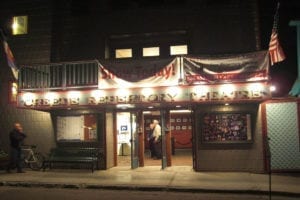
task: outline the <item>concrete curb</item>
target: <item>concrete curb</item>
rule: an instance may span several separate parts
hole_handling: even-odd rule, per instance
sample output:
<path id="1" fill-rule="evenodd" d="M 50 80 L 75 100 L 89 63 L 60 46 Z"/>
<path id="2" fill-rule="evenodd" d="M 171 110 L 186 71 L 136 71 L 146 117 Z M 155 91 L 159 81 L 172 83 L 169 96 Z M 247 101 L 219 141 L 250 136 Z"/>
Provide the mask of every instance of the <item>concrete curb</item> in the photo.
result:
<path id="1" fill-rule="evenodd" d="M 9 181 L 8 181 L 0 181 L 0 186 L 19 187 L 28 187 L 26 188 L 34 187 L 51 188 L 74 189 L 96 189 L 119 190 L 125 190 L 148 191 L 160 191 L 179 192 L 202 193 L 217 193 L 238 194 L 262 195 L 269 195 L 270 193 L 269 191 L 259 190 L 241 190 L 219 189 L 211 189 L 197 188 L 175 187 L 148 186 L 134 185 L 110 185 L 88 184 L 56 183 L 34 182 Z M 279 191 L 272 191 L 271 194 L 273 196 L 300 197 L 300 193 L 287 192 Z"/>

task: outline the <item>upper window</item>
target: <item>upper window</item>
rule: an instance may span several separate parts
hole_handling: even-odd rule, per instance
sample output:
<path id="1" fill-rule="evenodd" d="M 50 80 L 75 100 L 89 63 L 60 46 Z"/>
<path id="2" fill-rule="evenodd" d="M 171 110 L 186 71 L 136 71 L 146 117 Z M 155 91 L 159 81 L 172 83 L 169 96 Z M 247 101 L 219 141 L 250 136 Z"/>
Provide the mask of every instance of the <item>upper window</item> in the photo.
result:
<path id="1" fill-rule="evenodd" d="M 123 58 L 128 58 L 139 59 L 144 58 L 155 57 L 166 58 L 175 55 L 184 55 L 188 54 L 188 48 L 187 43 L 188 39 L 188 35 L 187 31 L 183 30 L 176 30 L 174 31 L 162 32 L 158 32 L 132 33 L 127 33 L 114 35 L 110 35 L 107 39 L 105 50 L 105 59 L 114 58 L 118 59 Z"/>
<path id="2" fill-rule="evenodd" d="M 13 35 L 16 35 L 27 34 L 28 28 L 27 30 L 28 24 L 28 16 L 15 16 L 14 18 L 13 16 L 12 32 Z"/>
<path id="3" fill-rule="evenodd" d="M 160 51 L 159 47 L 146 47 L 148 48 L 143 48 L 143 57 L 158 56 L 160 55 Z"/>
<path id="4" fill-rule="evenodd" d="M 116 58 L 131 58 L 132 56 L 132 49 L 117 49 L 116 48 L 115 53 Z"/>
<path id="5" fill-rule="evenodd" d="M 176 45 L 174 46 L 170 46 L 170 55 L 184 55 L 188 54 L 187 47 L 187 45 Z"/>

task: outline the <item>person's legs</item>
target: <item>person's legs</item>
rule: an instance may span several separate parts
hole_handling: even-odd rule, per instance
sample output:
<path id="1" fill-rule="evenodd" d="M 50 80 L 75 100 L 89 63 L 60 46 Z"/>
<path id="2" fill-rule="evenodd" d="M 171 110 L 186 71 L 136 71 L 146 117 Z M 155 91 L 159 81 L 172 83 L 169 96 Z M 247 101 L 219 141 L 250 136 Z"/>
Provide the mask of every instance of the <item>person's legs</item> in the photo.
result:
<path id="1" fill-rule="evenodd" d="M 17 172 L 23 172 L 22 167 L 22 154 L 21 150 L 17 150 L 17 159 L 16 160 Z"/>
<path id="2" fill-rule="evenodd" d="M 11 172 L 9 171 L 13 169 L 16 167 L 18 154 L 17 150 L 15 148 L 11 148 L 10 159 L 9 164 L 7 166 L 7 172 Z"/>
<path id="3" fill-rule="evenodd" d="M 151 154 L 151 158 L 155 157 L 156 156 L 155 152 L 155 148 L 153 138 L 149 140 L 149 146 Z"/>
<path id="4" fill-rule="evenodd" d="M 155 151 L 155 155 L 157 159 L 161 159 L 162 155 L 161 154 L 161 142 L 156 142 L 154 143 L 155 149 L 154 147 Z"/>

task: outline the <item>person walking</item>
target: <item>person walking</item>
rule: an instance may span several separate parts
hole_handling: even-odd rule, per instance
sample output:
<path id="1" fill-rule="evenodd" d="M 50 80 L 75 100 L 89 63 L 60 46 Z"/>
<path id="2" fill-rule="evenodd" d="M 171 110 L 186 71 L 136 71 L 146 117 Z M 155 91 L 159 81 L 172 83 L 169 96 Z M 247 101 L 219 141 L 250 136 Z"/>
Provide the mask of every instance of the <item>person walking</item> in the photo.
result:
<path id="1" fill-rule="evenodd" d="M 19 124 L 18 122 L 14 124 L 14 129 L 11 131 L 9 135 L 10 143 L 11 150 L 10 161 L 7 167 L 7 172 L 10 173 L 13 168 L 17 167 L 17 172 L 20 173 L 24 173 L 23 169 L 22 169 L 21 146 L 22 145 L 25 138 L 26 138 L 26 134 L 24 132 L 23 134 L 23 129 L 20 123 Z"/>

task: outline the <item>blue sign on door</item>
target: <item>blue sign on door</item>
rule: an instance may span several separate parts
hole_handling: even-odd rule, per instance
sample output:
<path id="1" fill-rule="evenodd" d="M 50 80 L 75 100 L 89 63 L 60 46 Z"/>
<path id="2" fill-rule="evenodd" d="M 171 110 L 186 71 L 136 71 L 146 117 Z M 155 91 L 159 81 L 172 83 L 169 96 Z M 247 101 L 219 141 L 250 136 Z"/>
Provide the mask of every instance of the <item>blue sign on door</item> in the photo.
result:
<path id="1" fill-rule="evenodd" d="M 127 131 L 128 129 L 127 125 L 121 125 L 121 132 Z"/>

